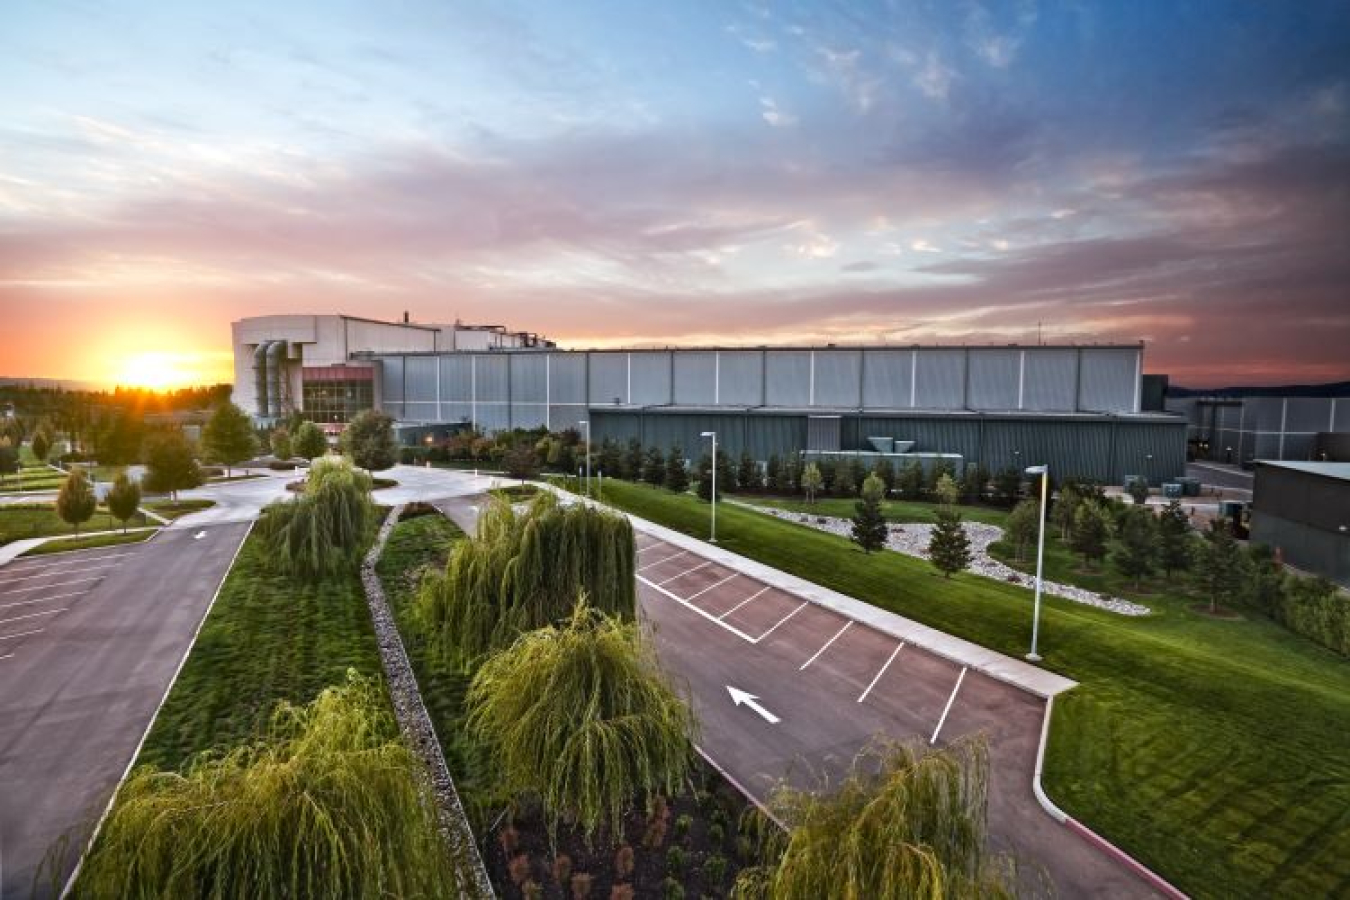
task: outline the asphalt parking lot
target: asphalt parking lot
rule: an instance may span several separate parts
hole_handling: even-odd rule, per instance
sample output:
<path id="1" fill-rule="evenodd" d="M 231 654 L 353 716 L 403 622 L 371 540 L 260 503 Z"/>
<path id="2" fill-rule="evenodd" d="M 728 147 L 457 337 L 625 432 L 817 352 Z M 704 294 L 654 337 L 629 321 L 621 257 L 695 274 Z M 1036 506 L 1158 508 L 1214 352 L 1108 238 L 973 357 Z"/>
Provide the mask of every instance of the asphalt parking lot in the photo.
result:
<path id="1" fill-rule="evenodd" d="M 1038 807 L 1031 785 L 1045 708 L 1043 698 L 893 637 L 694 552 L 639 532 L 637 573 L 642 614 L 654 627 L 661 665 L 688 684 L 702 728 L 699 745 L 728 774 L 762 800 L 782 778 L 808 787 L 844 770 L 861 747 L 876 735 L 942 746 L 967 735 L 984 734 L 990 749 L 989 823 L 992 846 L 1041 863 L 1061 896 L 1132 897 L 1153 896 L 1152 890 L 1129 871 L 1068 832 Z"/>
<path id="2" fill-rule="evenodd" d="M 93 825 L 132 758 L 247 530 L 247 523 L 192 529 L 166 529 L 146 543 L 18 560 L 0 568 L 0 898 L 29 897 L 45 853 L 57 842 L 65 838 L 74 852 L 56 867 L 54 882 L 64 882 Z M 57 893 L 45 879 L 35 896 L 44 897 Z"/>

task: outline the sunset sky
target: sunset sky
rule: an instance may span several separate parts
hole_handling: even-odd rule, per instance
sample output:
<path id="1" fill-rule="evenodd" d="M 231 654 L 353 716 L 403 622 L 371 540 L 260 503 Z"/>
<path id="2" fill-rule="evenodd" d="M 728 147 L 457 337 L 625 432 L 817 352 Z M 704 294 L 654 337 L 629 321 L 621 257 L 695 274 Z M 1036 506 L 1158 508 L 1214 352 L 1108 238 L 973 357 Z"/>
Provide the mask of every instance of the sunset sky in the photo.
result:
<path id="1" fill-rule="evenodd" d="M 270 312 L 317 312 L 499 323 L 545 333 L 567 346 L 670 343 L 999 342 L 1046 340 L 1147 340 L 1146 368 L 1192 386 L 1350 379 L 1350 10 L 1347 2 L 903 2 L 888 4 L 362 2 L 99 3 L 88 0 L 6 0 L 0 25 L 0 374 L 164 383 L 229 379 L 229 321 Z"/>

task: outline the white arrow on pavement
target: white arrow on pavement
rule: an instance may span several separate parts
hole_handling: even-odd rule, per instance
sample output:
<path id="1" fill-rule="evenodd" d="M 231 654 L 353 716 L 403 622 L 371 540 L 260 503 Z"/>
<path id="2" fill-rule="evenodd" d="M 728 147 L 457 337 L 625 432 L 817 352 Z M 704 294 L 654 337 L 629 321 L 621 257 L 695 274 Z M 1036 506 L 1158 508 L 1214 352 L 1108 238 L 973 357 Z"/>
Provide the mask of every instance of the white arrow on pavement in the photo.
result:
<path id="1" fill-rule="evenodd" d="M 200 531 L 194 535 L 194 540 L 200 540 L 206 536 L 206 531 Z"/>
<path id="2" fill-rule="evenodd" d="M 759 698 L 757 696 L 728 685 L 727 689 L 735 705 L 739 706 L 744 704 L 764 718 L 770 724 L 776 724 L 781 720 L 777 716 L 771 713 L 757 702 Z"/>

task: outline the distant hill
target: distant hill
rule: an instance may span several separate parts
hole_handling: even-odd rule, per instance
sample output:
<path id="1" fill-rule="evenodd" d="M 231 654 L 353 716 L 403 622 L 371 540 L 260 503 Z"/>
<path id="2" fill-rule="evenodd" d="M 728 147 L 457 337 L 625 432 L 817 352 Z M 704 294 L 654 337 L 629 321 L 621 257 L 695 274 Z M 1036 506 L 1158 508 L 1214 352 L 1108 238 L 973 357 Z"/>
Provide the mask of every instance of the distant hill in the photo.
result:
<path id="1" fill-rule="evenodd" d="M 1169 385 L 1167 392 L 1168 397 L 1235 397 L 1265 396 L 1286 397 L 1350 397 L 1350 380 L 1317 385 L 1291 385 L 1277 386 L 1231 387 L 1212 389 L 1195 389 Z"/>
<path id="2" fill-rule="evenodd" d="M 99 390 L 103 387 L 93 382 L 65 379 L 34 377 L 0 376 L 0 386 L 13 386 L 43 388 L 60 388 L 70 390 Z"/>

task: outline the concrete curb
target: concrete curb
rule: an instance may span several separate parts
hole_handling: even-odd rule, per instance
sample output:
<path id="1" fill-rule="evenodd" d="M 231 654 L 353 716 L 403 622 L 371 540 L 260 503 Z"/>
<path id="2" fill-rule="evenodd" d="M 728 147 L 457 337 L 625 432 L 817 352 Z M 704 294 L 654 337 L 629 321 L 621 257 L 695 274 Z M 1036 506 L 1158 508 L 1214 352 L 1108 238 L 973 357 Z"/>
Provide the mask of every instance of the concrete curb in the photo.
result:
<path id="1" fill-rule="evenodd" d="M 122 774 L 94 828 L 71 874 L 62 889 L 60 899 L 65 900 L 72 890 L 85 859 L 94 846 L 102 827 L 113 807 L 123 784 L 135 765 L 145 741 L 153 727 L 163 706 L 171 693 L 186 662 L 195 646 L 201 630 L 209 616 L 253 528 L 251 523 L 236 548 L 229 565 L 222 576 L 208 605 L 197 625 L 191 640 L 185 650 L 154 712 L 146 726 Z"/>
<path id="2" fill-rule="evenodd" d="M 54 541 L 73 540 L 89 537 L 117 534 L 123 534 L 121 530 L 109 531 L 88 532 L 78 535 L 53 535 L 36 538 L 23 539 L 11 542 L 0 548 L 0 567 L 20 558 L 31 549 Z M 111 544 L 101 548 L 74 548 L 68 551 L 55 551 L 50 556 L 57 556 L 67 552 L 78 552 L 91 549 L 109 549 L 121 546 L 132 546 L 152 540 L 154 534 L 142 541 L 130 541 L 119 544 Z M 144 526 L 126 529 L 127 535 L 146 531 L 157 532 L 163 529 L 158 526 Z"/>
<path id="3" fill-rule="evenodd" d="M 397 504 L 390 510 L 361 566 L 361 576 L 390 697 L 401 733 L 409 746 L 424 763 L 428 782 L 435 797 L 440 828 L 453 854 L 467 864 L 469 883 L 460 878 L 460 897 L 494 898 L 495 894 L 476 841 L 446 763 L 441 746 L 423 701 L 418 684 L 380 580 L 375 570 L 391 532 L 405 504 Z"/>
<path id="4" fill-rule="evenodd" d="M 1189 900 L 1188 896 L 1117 846 L 1063 811 L 1045 793 L 1042 782 L 1044 755 L 1048 740 L 1054 697 L 1047 698 L 1040 740 L 1038 747 L 1032 785 L 1034 795 L 1045 812 L 1072 832 L 1132 872 L 1156 891 L 1172 900 Z"/>

